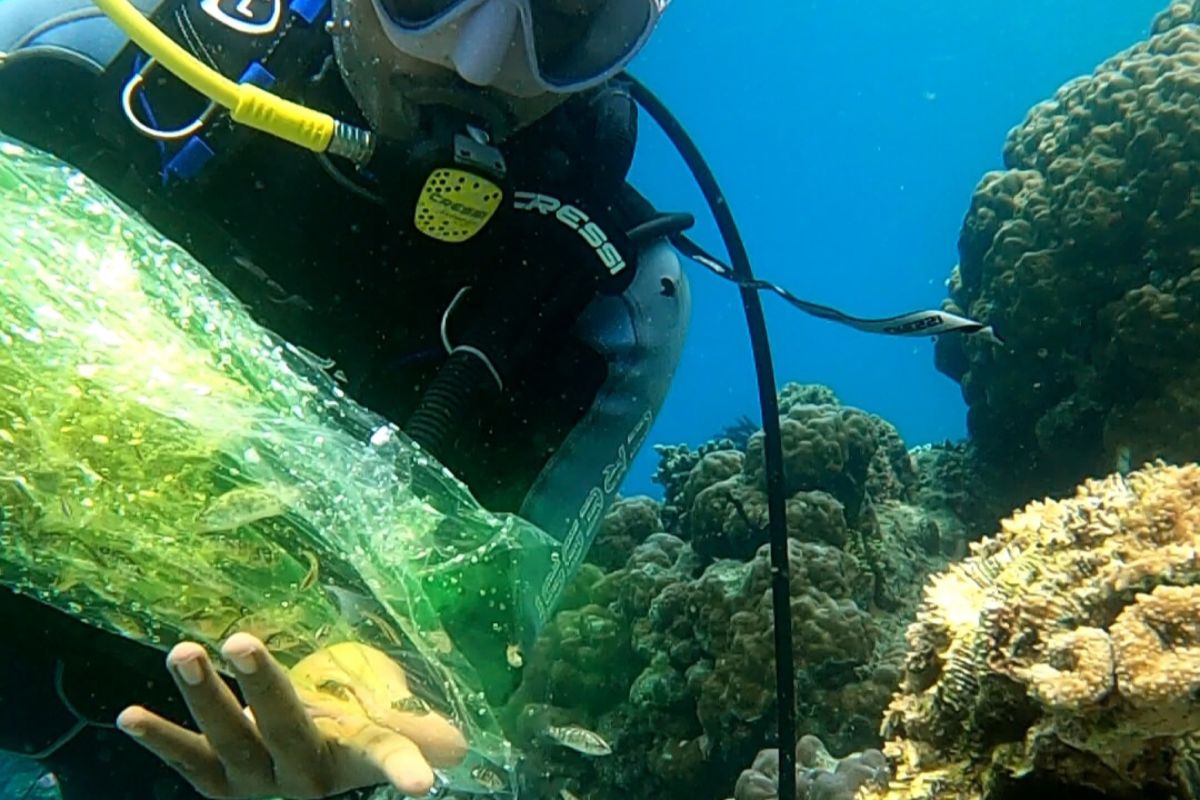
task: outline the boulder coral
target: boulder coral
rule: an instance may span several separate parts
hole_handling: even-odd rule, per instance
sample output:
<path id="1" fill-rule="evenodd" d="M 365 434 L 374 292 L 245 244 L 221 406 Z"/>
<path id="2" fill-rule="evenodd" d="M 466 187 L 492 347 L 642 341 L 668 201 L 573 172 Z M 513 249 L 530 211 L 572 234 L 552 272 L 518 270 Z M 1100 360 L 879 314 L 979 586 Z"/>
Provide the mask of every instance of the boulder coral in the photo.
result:
<path id="1" fill-rule="evenodd" d="M 613 746 L 613 758 L 593 759 L 535 748 L 528 762 L 534 787 L 554 793 L 557 779 L 582 800 L 636 796 L 680 796 L 714 800 L 731 791 L 738 772 L 771 740 L 776 720 L 773 625 L 761 436 L 755 433 L 742 451 L 728 441 L 711 442 L 698 450 L 680 446 L 660 449 L 667 504 L 636 498 L 616 504 L 605 521 L 597 544 L 602 550 L 566 594 L 563 607 L 526 659 L 524 682 L 511 704 L 513 718 L 553 718 L 556 724 L 578 724 L 598 732 Z M 958 548 L 967 535 L 950 506 L 972 503 L 960 484 L 937 491 L 938 478 L 922 475 L 894 427 L 867 412 L 841 405 L 827 388 L 790 384 L 781 392 L 782 422 L 787 434 L 789 560 L 795 647 L 797 712 L 802 726 L 840 753 L 878 745 L 878 721 L 900 680 L 905 628 L 915 612 L 925 577 L 946 564 L 947 542 Z M 952 452 L 942 449 L 921 456 L 941 474 L 966 475 Z M 943 506 L 932 516 L 914 501 L 922 493 Z M 813 800 L 836 783 L 822 777 Z"/>
<path id="2" fill-rule="evenodd" d="M 935 350 L 938 368 L 959 382 L 969 409 L 969 430 L 982 459 L 1013 477 L 1011 506 L 1049 491 L 1067 490 L 1081 480 L 1158 458 L 1179 462 L 1200 457 L 1200 301 L 1200 61 L 1200 16 L 1194 2 L 1175 2 L 1155 23 L 1153 36 L 1104 62 L 1090 75 L 1066 83 L 1051 100 L 1037 104 L 1009 134 L 1004 149 L 1005 170 L 986 174 L 976 188 L 959 239 L 960 261 L 950 279 L 946 309 L 987 320 L 1004 339 L 1003 347 L 978 337 L 941 337 Z"/>
<path id="3" fill-rule="evenodd" d="M 587 562 L 610 570 L 620 568 L 624 565 L 635 548 L 653 534 L 665 530 L 660 505 L 651 498 L 644 496 L 618 499 L 605 515 L 595 540 L 587 554 Z"/>
<path id="4" fill-rule="evenodd" d="M 798 740 L 796 746 L 796 800 L 853 800 L 858 790 L 866 786 L 887 785 L 888 767 L 885 756 L 877 749 L 868 749 L 839 759 L 831 756 L 818 736 L 806 735 Z M 759 752 L 750 768 L 742 772 L 736 784 L 734 800 L 778 800 L 779 752 L 773 748 Z"/>
<path id="5" fill-rule="evenodd" d="M 1196 795 L 1177 792 L 1195 769 L 1190 736 L 1200 729 L 1200 518 L 1200 465 L 1167 466 L 1160 463 L 1128 474 L 1085 482 L 1070 499 L 1034 502 L 1004 521 L 998 534 L 973 546 L 971 557 L 930 579 L 915 623 L 909 627 L 903 682 L 884 717 L 885 751 L 897 769 L 889 787 L 864 793 L 863 800 L 911 800 L 947 797 L 986 800 L 1001 797 L 1004 787 L 1039 783 L 1070 786 L 1111 798 Z"/>

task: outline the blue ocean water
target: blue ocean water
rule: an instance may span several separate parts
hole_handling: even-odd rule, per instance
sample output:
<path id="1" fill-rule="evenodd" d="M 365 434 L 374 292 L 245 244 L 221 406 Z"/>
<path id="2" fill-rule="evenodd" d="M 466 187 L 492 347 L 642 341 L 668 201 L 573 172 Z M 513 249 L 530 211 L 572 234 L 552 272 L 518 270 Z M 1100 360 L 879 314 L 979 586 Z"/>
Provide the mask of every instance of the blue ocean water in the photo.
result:
<path id="1" fill-rule="evenodd" d="M 1004 137 L 1032 105 L 1144 36 L 1163 0 L 818 0 L 784 0 L 739 4 L 684 0 L 671 4 L 655 39 L 630 69 L 665 100 L 699 144 L 720 180 L 747 242 L 756 273 L 804 297 L 861 316 L 885 316 L 940 304 L 949 272 L 957 262 L 956 239 L 974 187 L 985 171 L 1001 168 Z M 780 381 L 816 382 L 832 386 L 843 400 L 894 422 L 909 445 L 966 436 L 965 411 L 957 385 L 934 370 L 932 340 L 874 337 L 803 316 L 776 298 L 764 296 Z M 688 349 L 650 442 L 700 444 L 741 415 L 760 416 L 741 302 L 734 287 L 692 266 L 694 313 Z M 725 254 L 698 190 L 662 135 L 645 116 L 633 180 L 660 208 L 697 213 L 696 238 L 717 254 Z M 658 459 L 649 446 L 638 456 L 623 492 L 660 494 L 650 479 Z"/>

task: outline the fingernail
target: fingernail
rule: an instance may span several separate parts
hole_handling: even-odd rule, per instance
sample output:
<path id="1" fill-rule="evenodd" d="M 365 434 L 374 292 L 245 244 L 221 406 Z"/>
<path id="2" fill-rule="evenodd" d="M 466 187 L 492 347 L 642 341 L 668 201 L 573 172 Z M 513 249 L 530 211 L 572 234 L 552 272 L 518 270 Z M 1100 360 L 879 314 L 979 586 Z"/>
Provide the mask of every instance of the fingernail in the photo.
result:
<path id="1" fill-rule="evenodd" d="M 226 656 L 236 669 L 243 674 L 253 674 L 257 669 L 257 662 L 252 651 L 250 652 L 227 652 Z"/>
<path id="2" fill-rule="evenodd" d="M 184 681 L 188 684 L 194 686 L 199 685 L 203 679 L 203 671 L 199 662 L 196 658 L 188 658 L 175 662 L 175 669 Z"/>
<path id="3" fill-rule="evenodd" d="M 123 712 L 116 720 L 116 725 L 119 730 L 128 735 L 137 738 L 143 737 L 144 732 L 141 728 L 127 721 Z"/>

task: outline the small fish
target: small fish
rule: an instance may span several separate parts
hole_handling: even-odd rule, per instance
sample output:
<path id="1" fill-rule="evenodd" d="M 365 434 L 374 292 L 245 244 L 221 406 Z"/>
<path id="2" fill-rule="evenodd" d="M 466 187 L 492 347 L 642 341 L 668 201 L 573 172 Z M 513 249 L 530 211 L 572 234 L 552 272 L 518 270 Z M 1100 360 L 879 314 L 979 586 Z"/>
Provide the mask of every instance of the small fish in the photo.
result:
<path id="1" fill-rule="evenodd" d="M 197 517 L 200 533 L 208 533 L 232 530 L 259 520 L 282 515 L 292 507 L 299 499 L 297 490 L 285 487 L 270 487 L 251 486 L 233 489 L 222 494 L 210 503 Z"/>
<path id="2" fill-rule="evenodd" d="M 502 774 L 489 766 L 480 764 L 472 768 L 470 772 L 470 777 L 480 785 L 489 791 L 494 792 L 499 792 L 505 788 L 506 782 Z"/>
<path id="3" fill-rule="evenodd" d="M 431 713 L 431 706 L 423 699 L 415 695 L 411 695 L 392 703 L 392 708 L 398 712 L 410 714 L 417 716 L 421 716 Z"/>
<path id="4" fill-rule="evenodd" d="M 579 798 L 572 792 L 564 787 L 565 788 L 560 788 L 559 793 L 561 800 L 579 800 Z"/>
<path id="5" fill-rule="evenodd" d="M 270 651 L 290 651 L 303 644 L 302 640 L 292 632 L 285 630 L 280 630 L 271 633 L 265 636 L 259 636 Z"/>
<path id="6" fill-rule="evenodd" d="M 316 688 L 318 692 L 331 695 L 341 700 L 345 701 L 350 699 L 352 695 L 350 687 L 338 681 L 331 679 L 327 679 L 320 682 Z"/>
<path id="7" fill-rule="evenodd" d="M 308 563 L 308 571 L 298 585 L 298 590 L 302 591 L 306 590 L 314 585 L 318 579 L 320 563 L 316 555 L 306 550 L 301 553 Z"/>
<path id="8" fill-rule="evenodd" d="M 595 732 L 576 725 L 567 726 L 550 726 L 546 728 L 546 734 L 551 740 L 564 747 L 589 756 L 606 756 L 612 754 L 612 749 L 608 742 Z"/>
<path id="9" fill-rule="evenodd" d="M 212 609 L 207 606 L 202 606 L 186 612 L 179 617 L 180 621 L 193 621 L 211 613 Z"/>
<path id="10" fill-rule="evenodd" d="M 376 627 L 390 640 L 392 644 L 398 647 L 403 647 L 405 643 L 403 639 L 389 623 L 373 612 L 362 610 L 360 615 Z"/>

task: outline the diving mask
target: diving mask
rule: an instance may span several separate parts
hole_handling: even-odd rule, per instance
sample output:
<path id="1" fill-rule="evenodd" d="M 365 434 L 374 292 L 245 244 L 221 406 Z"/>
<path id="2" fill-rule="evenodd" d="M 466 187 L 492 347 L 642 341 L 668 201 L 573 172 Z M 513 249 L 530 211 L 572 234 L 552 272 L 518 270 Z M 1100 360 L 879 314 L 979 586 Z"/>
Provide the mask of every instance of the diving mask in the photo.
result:
<path id="1" fill-rule="evenodd" d="M 620 72 L 647 42 L 670 0 L 373 0 L 386 36 L 398 50 L 410 56 L 454 70 L 467 82 L 480 86 L 490 86 L 519 98 L 545 93 L 572 93 L 595 86 Z"/>

